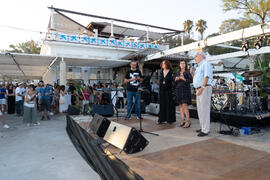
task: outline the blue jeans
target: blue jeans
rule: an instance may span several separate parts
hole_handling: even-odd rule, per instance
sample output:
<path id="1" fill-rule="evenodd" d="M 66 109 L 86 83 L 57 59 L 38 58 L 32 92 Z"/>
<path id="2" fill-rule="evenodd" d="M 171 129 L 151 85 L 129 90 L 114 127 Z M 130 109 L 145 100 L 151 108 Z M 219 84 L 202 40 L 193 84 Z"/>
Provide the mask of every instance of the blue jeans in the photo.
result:
<path id="1" fill-rule="evenodd" d="M 20 101 L 16 101 L 16 109 L 17 115 L 22 115 L 22 114 L 23 100 L 18 100 Z"/>
<path id="2" fill-rule="evenodd" d="M 126 93 L 127 97 L 127 118 L 130 118 L 132 110 L 133 102 L 134 104 L 133 100 L 135 97 L 135 112 L 137 116 L 137 117 L 141 117 L 140 106 L 141 93 L 138 91 L 134 92 L 132 91 L 128 91 L 127 89 Z"/>

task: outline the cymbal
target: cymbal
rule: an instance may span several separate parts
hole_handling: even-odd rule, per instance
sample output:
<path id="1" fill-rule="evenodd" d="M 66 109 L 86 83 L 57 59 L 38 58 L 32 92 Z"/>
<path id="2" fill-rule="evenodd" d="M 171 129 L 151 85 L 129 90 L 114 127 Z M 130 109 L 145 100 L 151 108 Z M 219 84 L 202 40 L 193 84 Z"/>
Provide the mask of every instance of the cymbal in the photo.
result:
<path id="1" fill-rule="evenodd" d="M 262 75 L 264 73 L 261 71 L 248 71 L 244 72 L 241 76 L 246 77 L 257 77 Z"/>

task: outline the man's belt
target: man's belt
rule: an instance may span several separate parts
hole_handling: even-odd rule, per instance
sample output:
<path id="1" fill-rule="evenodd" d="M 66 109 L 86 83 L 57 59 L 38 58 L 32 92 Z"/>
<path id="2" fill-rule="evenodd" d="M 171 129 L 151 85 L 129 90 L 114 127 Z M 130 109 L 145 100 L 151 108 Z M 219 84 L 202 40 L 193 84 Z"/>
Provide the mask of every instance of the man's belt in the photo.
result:
<path id="1" fill-rule="evenodd" d="M 195 88 L 197 90 L 201 88 L 203 86 L 199 86 L 201 87 Z M 210 86 L 212 86 L 208 84 L 204 87 Z"/>

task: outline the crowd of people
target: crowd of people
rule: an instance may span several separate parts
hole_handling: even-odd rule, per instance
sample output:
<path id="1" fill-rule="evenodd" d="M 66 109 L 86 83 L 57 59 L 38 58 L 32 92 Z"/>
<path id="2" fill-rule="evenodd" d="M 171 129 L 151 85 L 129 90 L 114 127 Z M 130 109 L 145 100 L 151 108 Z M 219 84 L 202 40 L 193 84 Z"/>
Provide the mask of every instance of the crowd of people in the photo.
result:
<path id="1" fill-rule="evenodd" d="M 41 121 L 50 120 L 52 115 L 59 113 L 63 113 L 67 112 L 69 104 L 80 107 L 83 111 L 86 104 L 90 107 L 94 104 L 106 104 L 112 101 L 114 105 L 120 108 L 124 108 L 124 95 L 123 88 L 121 84 L 111 83 L 101 83 L 93 84 L 93 86 L 83 85 L 78 88 L 75 87 L 73 83 L 67 83 L 67 85 L 59 85 L 55 83 L 54 85 L 46 84 L 41 80 L 37 85 L 31 84 L 27 85 L 26 83 L 20 82 L 22 83 L 10 84 L 4 85 L 0 84 L 0 120 L 2 123 L 4 128 L 9 128 L 9 126 L 4 119 L 4 114 L 14 114 L 17 116 L 23 116 L 23 122 L 28 126 L 32 126 L 39 125 Z M 104 98 L 104 92 L 99 90 L 107 88 L 111 88 L 120 89 L 117 91 L 113 91 L 109 94 L 105 93 L 109 96 Z M 38 113 L 40 113 L 40 118 L 38 118 Z"/>

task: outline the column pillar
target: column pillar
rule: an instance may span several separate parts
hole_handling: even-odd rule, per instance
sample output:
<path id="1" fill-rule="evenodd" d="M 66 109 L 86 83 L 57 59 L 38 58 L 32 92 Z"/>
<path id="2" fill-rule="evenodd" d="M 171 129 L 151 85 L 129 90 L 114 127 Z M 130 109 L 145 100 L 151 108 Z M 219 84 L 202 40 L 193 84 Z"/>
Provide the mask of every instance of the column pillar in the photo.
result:
<path id="1" fill-rule="evenodd" d="M 66 61 L 65 63 L 64 58 L 62 58 L 62 60 L 60 62 L 60 85 L 66 85 L 67 80 L 66 79 L 67 75 L 66 70 Z"/>
<path id="2" fill-rule="evenodd" d="M 88 82 L 89 76 L 89 71 L 88 67 L 81 67 L 82 78 L 84 82 L 85 85 L 88 85 L 90 83 Z"/>
<path id="3" fill-rule="evenodd" d="M 249 61 L 250 67 L 249 65 L 249 70 L 252 71 L 254 70 L 254 62 L 255 56 L 249 56 Z"/>
<path id="4" fill-rule="evenodd" d="M 143 70 L 144 62 L 138 62 L 139 69 L 141 72 L 143 76 Z"/>
<path id="5" fill-rule="evenodd" d="M 114 38 L 113 25 L 114 21 L 112 19 L 111 22 L 111 33 L 110 38 Z"/>
<path id="6" fill-rule="evenodd" d="M 147 26 L 147 33 L 146 31 L 147 35 L 146 33 L 147 42 L 149 42 L 149 26 Z"/>
<path id="7" fill-rule="evenodd" d="M 50 28 L 53 29 L 55 29 L 54 22 L 55 24 L 54 20 L 55 18 L 54 17 L 54 13 L 55 13 L 54 9 L 51 9 L 51 15 L 50 22 L 51 20 L 50 24 Z"/>
<path id="8" fill-rule="evenodd" d="M 113 69 L 109 69 L 109 79 L 112 80 L 113 80 Z"/>

